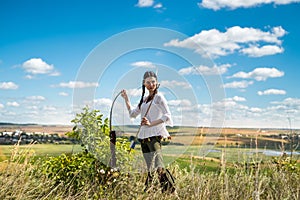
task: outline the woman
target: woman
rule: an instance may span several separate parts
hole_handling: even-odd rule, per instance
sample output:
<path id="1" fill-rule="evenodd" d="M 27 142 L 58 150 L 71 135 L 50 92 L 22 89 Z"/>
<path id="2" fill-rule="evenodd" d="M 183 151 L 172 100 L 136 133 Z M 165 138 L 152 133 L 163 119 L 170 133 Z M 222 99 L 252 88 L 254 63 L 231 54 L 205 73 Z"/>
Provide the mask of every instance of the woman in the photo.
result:
<path id="1" fill-rule="evenodd" d="M 141 117 L 141 124 L 140 130 L 137 136 L 141 144 L 141 147 L 145 161 L 147 165 L 148 172 L 148 176 L 145 185 L 146 185 L 145 192 L 152 181 L 152 164 L 158 173 L 163 192 L 167 190 L 175 193 L 174 182 L 171 176 L 168 172 L 164 167 L 162 154 L 161 151 L 161 138 L 171 138 L 166 128 L 166 125 L 173 126 L 173 122 L 172 120 L 170 111 L 166 100 L 162 94 L 158 93 L 158 86 L 157 77 L 155 73 L 151 71 L 146 71 L 143 77 L 142 91 L 142 95 L 139 103 L 136 108 L 132 109 L 129 99 L 127 95 L 126 90 L 122 90 L 121 94 L 125 101 L 130 117 L 137 117 L 140 113 Z M 147 89 L 149 93 L 145 98 L 145 89 Z"/>

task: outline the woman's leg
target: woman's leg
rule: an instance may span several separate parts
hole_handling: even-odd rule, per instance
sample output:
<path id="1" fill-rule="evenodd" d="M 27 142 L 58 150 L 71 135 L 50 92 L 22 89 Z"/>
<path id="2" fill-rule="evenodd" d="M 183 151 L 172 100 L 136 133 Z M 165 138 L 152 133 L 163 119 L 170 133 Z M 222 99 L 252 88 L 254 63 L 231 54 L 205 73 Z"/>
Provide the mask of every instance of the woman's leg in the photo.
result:
<path id="1" fill-rule="evenodd" d="M 141 147 L 144 159 L 146 163 L 148 173 L 149 172 L 151 171 L 151 166 L 153 157 L 151 153 L 151 151 L 149 147 L 148 142 L 141 142 Z"/>
<path id="2" fill-rule="evenodd" d="M 146 163 L 147 169 L 147 177 L 145 183 L 145 187 L 144 191 L 146 191 L 148 188 L 150 184 L 151 186 L 152 181 L 151 168 L 152 161 L 153 159 L 151 155 L 150 148 L 149 150 L 149 145 L 145 142 L 141 142 L 141 147 L 144 159 Z"/>
<path id="3" fill-rule="evenodd" d="M 159 180 L 162 188 L 162 192 L 166 192 L 167 191 L 172 193 L 175 192 L 175 184 L 173 176 L 172 176 L 168 170 L 166 170 L 164 166 L 162 153 L 161 148 L 161 138 L 159 137 L 154 138 L 156 139 L 151 140 L 151 142 L 149 146 L 150 151 L 154 152 L 153 153 L 153 159 L 154 165 L 158 174 Z"/>
<path id="4" fill-rule="evenodd" d="M 161 148 L 161 141 L 160 137 L 153 137 L 149 143 L 149 149 L 151 153 L 152 161 L 153 166 L 154 164 L 154 168 L 160 171 L 164 168 L 163 158 Z"/>
<path id="5" fill-rule="evenodd" d="M 163 161 L 161 153 L 161 147 L 160 140 L 157 139 L 159 138 L 153 137 L 151 139 L 141 142 L 141 146 L 143 154 L 147 167 L 148 175 L 145 184 L 146 188 L 144 189 L 147 190 L 148 186 L 152 183 L 153 177 L 152 179 L 153 170 L 156 169 L 163 169 Z"/>
<path id="6" fill-rule="evenodd" d="M 151 138 L 151 140 L 141 144 L 144 158 L 146 162 L 148 171 L 148 175 L 147 179 L 145 183 L 146 187 L 145 192 L 152 181 L 152 168 L 153 164 L 158 174 L 159 180 L 160 183 L 162 188 L 162 192 L 164 192 L 168 191 L 172 193 L 175 192 L 174 180 L 172 176 L 164 167 L 163 159 L 161 149 L 161 142 L 159 137 L 153 137 L 155 138 Z"/>

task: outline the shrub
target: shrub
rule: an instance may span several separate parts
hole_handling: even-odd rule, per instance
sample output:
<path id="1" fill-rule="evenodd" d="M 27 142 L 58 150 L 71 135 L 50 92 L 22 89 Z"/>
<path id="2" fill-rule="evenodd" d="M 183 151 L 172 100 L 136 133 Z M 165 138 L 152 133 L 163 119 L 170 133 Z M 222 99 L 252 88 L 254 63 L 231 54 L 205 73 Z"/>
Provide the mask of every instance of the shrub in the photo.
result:
<path id="1" fill-rule="evenodd" d="M 272 161 L 276 166 L 278 170 L 282 171 L 295 172 L 295 173 L 300 172 L 300 166 L 298 165 L 297 164 L 297 160 L 293 159 L 285 154 L 283 156 L 279 157 L 274 157 Z"/>
<path id="2" fill-rule="evenodd" d="M 54 184 L 57 185 L 61 184 L 70 186 L 75 192 L 87 185 L 100 185 L 105 188 L 113 183 L 119 176 L 118 170 L 110 168 L 109 163 L 111 157 L 110 150 L 110 143 L 108 123 L 109 123 L 107 118 L 103 120 L 103 115 L 99 114 L 100 110 L 91 110 L 87 107 L 85 107 L 82 113 L 77 114 L 75 119 L 71 120 L 75 125 L 72 131 L 67 133 L 68 136 L 80 140 L 84 149 L 81 153 L 66 155 L 68 154 L 63 154 L 57 157 L 51 157 L 45 160 L 43 167 L 43 173 L 49 178 L 54 180 Z M 116 145 L 116 155 L 119 166 L 125 167 L 130 165 L 129 161 L 132 159 L 132 155 L 128 153 L 130 142 L 125 138 L 117 138 Z"/>
<path id="3" fill-rule="evenodd" d="M 75 124 L 72 131 L 66 134 L 70 137 L 80 140 L 86 151 L 90 152 L 96 156 L 96 158 L 108 166 L 111 157 L 110 150 L 109 125 L 109 121 L 107 118 L 103 120 L 103 114 L 100 114 L 100 110 L 91 110 L 86 106 L 81 113 L 76 114 L 76 117 L 71 122 Z M 116 155 L 119 166 L 123 167 L 132 159 L 132 155 L 128 153 L 130 147 L 130 143 L 127 138 L 117 138 L 116 145 L 115 144 L 116 151 Z"/>
<path id="4" fill-rule="evenodd" d="M 73 191 L 75 192 L 87 185 L 102 185 L 106 186 L 111 184 L 119 175 L 119 173 L 113 170 L 97 160 L 95 156 L 88 152 L 83 151 L 83 152 L 71 155 L 63 154 L 57 157 L 51 157 L 46 160 L 42 166 L 42 170 L 45 175 L 49 178 L 54 181 L 54 186 L 61 184 L 71 186 Z"/>

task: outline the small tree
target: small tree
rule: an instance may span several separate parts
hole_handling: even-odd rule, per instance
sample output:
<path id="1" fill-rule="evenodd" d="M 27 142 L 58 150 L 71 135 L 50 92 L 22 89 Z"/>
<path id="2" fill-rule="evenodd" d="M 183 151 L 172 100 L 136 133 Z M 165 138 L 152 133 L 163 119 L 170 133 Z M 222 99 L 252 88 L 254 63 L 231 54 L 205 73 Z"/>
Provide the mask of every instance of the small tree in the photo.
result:
<path id="1" fill-rule="evenodd" d="M 75 118 L 71 121 L 75 124 L 72 131 L 67 133 L 67 136 L 80 140 L 84 148 L 82 152 L 69 155 L 63 154 L 57 157 L 51 157 L 46 160 L 43 165 L 43 172 L 50 178 L 54 180 L 55 185 L 60 184 L 73 186 L 72 187 L 75 192 L 88 184 L 93 185 L 99 185 L 103 188 L 111 184 L 120 176 L 119 172 L 112 170 L 108 165 L 110 158 L 110 150 L 109 146 L 110 142 L 109 136 L 108 119 L 103 120 L 103 116 L 99 110 L 91 110 L 87 107 L 85 107 L 82 112 L 77 114 Z M 123 138 L 118 138 L 116 142 L 116 154 L 119 166 L 129 166 L 132 155 L 128 153 L 130 146 L 129 141 Z"/>
<path id="2" fill-rule="evenodd" d="M 71 122 L 75 124 L 72 131 L 66 134 L 69 136 L 80 140 L 82 144 L 85 148 L 85 150 L 95 155 L 97 158 L 99 160 L 105 164 L 108 165 L 111 157 L 110 150 L 109 126 L 109 122 L 108 118 L 103 119 L 103 114 L 100 114 L 100 110 L 91 110 L 86 106 L 81 113 L 76 114 L 76 117 Z M 130 143 L 127 139 L 121 138 L 117 138 L 116 145 L 116 155 L 119 166 L 123 166 L 127 163 L 132 159 L 132 155 L 127 152 L 130 150 Z"/>

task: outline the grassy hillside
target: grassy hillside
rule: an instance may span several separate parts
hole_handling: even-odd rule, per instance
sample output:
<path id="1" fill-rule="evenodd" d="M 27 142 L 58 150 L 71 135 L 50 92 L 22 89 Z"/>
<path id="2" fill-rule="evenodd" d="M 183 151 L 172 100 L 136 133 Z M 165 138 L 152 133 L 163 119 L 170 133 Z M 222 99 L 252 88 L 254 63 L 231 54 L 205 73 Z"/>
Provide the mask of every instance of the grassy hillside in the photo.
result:
<path id="1" fill-rule="evenodd" d="M 33 158 L 40 153 L 47 153 L 46 149 L 54 151 L 55 147 L 63 151 L 69 152 L 71 150 L 63 146 L 34 146 L 26 147 L 15 146 L 12 151 L 8 160 L 0 162 L 0 199 L 14 199 L 18 200 L 29 199 L 92 199 L 166 199 L 217 199 L 227 200 L 244 199 L 263 199 L 274 200 L 281 199 L 298 200 L 300 197 L 300 190 L 299 186 L 300 178 L 300 166 L 289 167 L 292 163 L 285 159 L 277 163 L 272 161 L 264 162 L 257 160 L 253 160 L 248 162 L 234 163 L 228 162 L 225 158 L 232 153 L 227 150 L 221 152 L 221 159 L 206 159 L 194 157 L 186 155 L 180 157 L 166 167 L 174 174 L 176 182 L 176 187 L 178 194 L 178 198 L 171 194 L 165 193 L 161 193 L 157 180 L 157 176 L 155 176 L 154 183 L 149 192 L 143 192 L 146 173 L 139 173 L 121 172 L 110 181 L 102 185 L 91 182 L 83 182 L 80 189 L 76 188 L 72 183 L 57 182 L 44 174 L 42 159 L 37 160 Z M 173 156 L 165 156 L 166 163 L 169 159 L 173 160 Z M 81 178 L 75 176 L 74 181 Z M 1 147 L 2 151 L 8 151 Z M 33 151 L 38 153 L 32 154 Z"/>
<path id="2" fill-rule="evenodd" d="M 294 149 L 292 159 L 288 154 L 281 157 L 280 153 L 287 152 L 291 149 L 291 140 L 281 137 L 289 134 L 290 130 L 221 129 L 216 129 L 185 127 L 174 127 L 168 130 L 172 136 L 172 140 L 163 142 L 163 152 L 165 165 L 172 172 L 176 179 L 176 187 L 180 199 L 220 199 L 224 200 L 247 199 L 287 199 L 296 200 L 300 199 L 300 156 L 299 149 Z M 143 192 L 146 174 L 142 171 L 119 171 L 117 176 L 111 175 L 113 179 L 101 184 L 74 176 L 71 182 L 58 182 L 46 174 L 43 166 L 49 157 L 56 157 L 62 154 L 75 155 L 82 150 L 82 146 L 77 145 L 34 144 L 32 145 L 0 145 L 0 193 L 0 199 L 99 199 L 177 199 L 173 195 L 161 193 L 156 175 L 152 190 L 148 193 Z M 120 136 L 126 137 L 135 133 L 137 126 L 130 126 L 126 127 L 115 127 Z M 71 169 L 75 166 L 62 163 L 61 169 Z M 276 157 L 265 154 L 269 151 L 274 151 L 280 154 Z M 135 153 L 140 154 L 140 146 L 136 145 Z M 81 185 L 79 189 L 73 183 L 79 181 Z M 74 174 L 80 174 L 84 169 L 80 168 Z M 120 163 L 130 167 L 134 163 Z M 294 144 L 298 144 L 300 140 L 293 140 Z M 89 178 L 92 180 L 96 175 Z M 144 160 L 139 156 L 140 161 Z M 66 157 L 66 162 L 70 158 Z"/>

